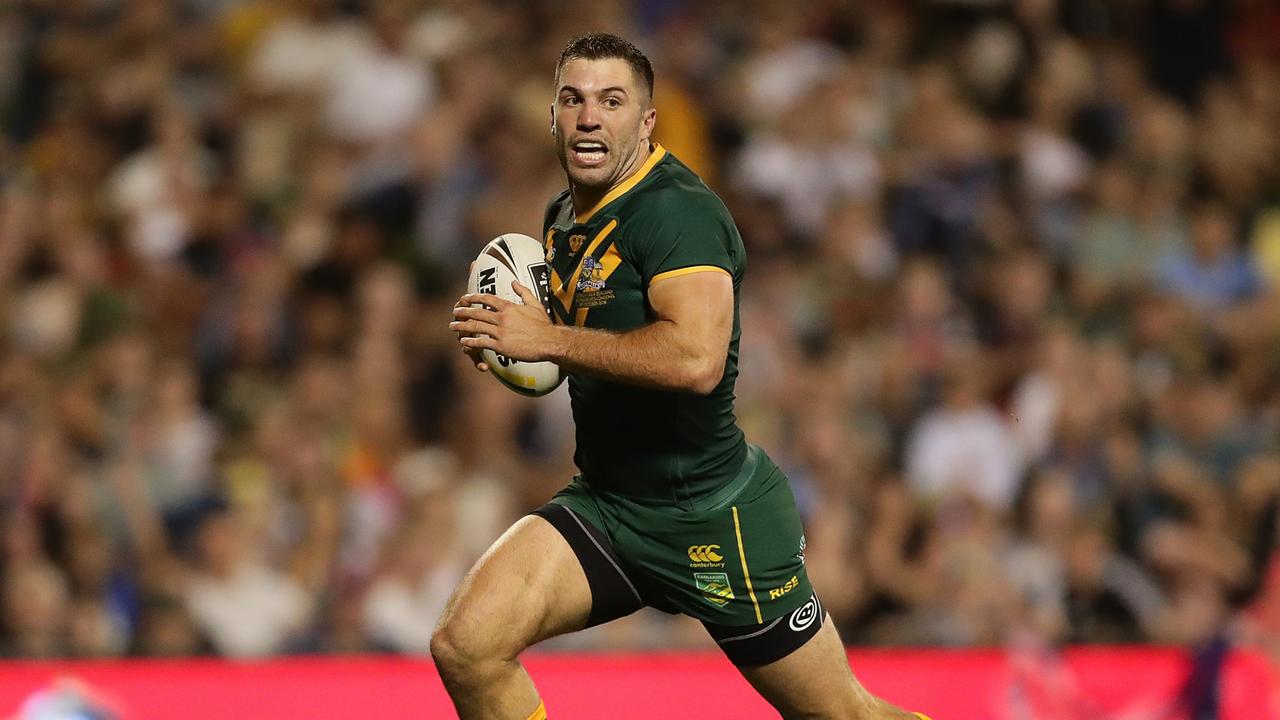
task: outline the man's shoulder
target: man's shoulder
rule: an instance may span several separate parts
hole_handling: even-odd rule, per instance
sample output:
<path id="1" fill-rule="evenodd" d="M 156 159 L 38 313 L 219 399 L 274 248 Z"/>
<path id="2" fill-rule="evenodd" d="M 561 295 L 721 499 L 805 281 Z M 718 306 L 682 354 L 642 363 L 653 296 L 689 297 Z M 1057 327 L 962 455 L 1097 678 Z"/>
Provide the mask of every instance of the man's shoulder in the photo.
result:
<path id="1" fill-rule="evenodd" d="M 620 221 L 618 242 L 624 257 L 642 263 L 646 257 L 652 261 L 651 271 L 657 273 L 684 267 L 716 265 L 728 270 L 737 277 L 745 259 L 745 249 L 735 224 L 724 203 L 696 174 L 672 156 L 656 166 L 650 182 L 638 189 L 616 213 Z"/>
<path id="2" fill-rule="evenodd" d="M 629 197 L 625 207 L 620 208 L 624 223 L 629 220 L 644 224 L 697 219 L 705 220 L 709 218 L 729 220 L 729 213 L 723 202 L 697 175 L 674 156 L 669 153 L 654 170 L 652 180 Z"/>

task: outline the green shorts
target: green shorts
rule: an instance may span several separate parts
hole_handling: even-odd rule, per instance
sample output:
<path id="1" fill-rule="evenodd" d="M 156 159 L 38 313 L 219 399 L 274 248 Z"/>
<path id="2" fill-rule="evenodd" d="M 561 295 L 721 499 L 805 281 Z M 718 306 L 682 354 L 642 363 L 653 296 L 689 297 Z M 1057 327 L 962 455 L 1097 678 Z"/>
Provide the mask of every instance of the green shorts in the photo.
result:
<path id="1" fill-rule="evenodd" d="M 813 609 L 802 607 L 816 600 L 805 569 L 803 526 L 787 478 L 762 450 L 749 444 L 746 461 L 735 479 L 718 492 L 687 509 L 622 496 L 594 489 L 580 476 L 536 512 L 551 521 L 568 537 L 571 529 L 581 538 L 576 549 L 593 588 L 593 610 L 589 624 L 600 624 L 647 605 L 672 614 L 683 614 L 716 626 L 757 626 L 791 613 L 809 619 Z M 553 513 L 555 506 L 571 509 L 572 513 Z M 580 534 L 572 527 L 586 521 Z"/>

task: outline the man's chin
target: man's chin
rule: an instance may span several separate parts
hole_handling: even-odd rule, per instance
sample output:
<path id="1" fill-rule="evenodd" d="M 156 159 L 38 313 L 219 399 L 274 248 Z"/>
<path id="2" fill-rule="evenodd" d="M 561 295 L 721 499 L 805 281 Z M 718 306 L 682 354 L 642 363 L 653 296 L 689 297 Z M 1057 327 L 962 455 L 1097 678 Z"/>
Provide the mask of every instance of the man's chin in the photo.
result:
<path id="1" fill-rule="evenodd" d="M 570 167 L 568 174 L 571 181 L 576 189 L 590 193 L 602 193 L 608 190 L 611 183 L 611 173 L 607 167 L 590 168 Z"/>

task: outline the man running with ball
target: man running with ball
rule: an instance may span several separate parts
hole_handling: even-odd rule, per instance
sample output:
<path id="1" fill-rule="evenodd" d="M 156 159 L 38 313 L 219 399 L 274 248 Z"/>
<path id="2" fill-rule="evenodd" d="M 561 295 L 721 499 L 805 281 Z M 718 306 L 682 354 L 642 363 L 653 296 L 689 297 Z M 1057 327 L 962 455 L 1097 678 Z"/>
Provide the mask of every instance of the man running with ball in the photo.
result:
<path id="1" fill-rule="evenodd" d="M 551 269 L 553 324 L 530 289 L 515 285 L 524 305 L 486 294 L 463 295 L 450 325 L 481 371 L 487 369 L 479 354 L 484 347 L 520 361 L 553 361 L 569 374 L 580 474 L 549 502 L 514 524 L 473 567 L 452 596 L 430 644 L 443 681 L 462 720 L 542 720 L 548 715 L 517 655 L 540 640 L 620 618 L 646 606 L 697 618 L 748 681 L 786 718 L 877 719 L 924 717 L 902 711 L 868 694 L 851 674 L 842 643 L 806 575 L 802 524 L 786 477 L 761 449 L 747 443 L 736 423 L 733 406 L 740 332 L 737 300 L 746 262 L 742 240 L 725 206 L 687 166 L 651 140 L 656 118 L 651 63 L 634 45 L 614 35 L 594 34 L 571 40 L 557 64 L 550 127 L 570 186 L 550 203 L 544 221 L 546 258 Z"/>

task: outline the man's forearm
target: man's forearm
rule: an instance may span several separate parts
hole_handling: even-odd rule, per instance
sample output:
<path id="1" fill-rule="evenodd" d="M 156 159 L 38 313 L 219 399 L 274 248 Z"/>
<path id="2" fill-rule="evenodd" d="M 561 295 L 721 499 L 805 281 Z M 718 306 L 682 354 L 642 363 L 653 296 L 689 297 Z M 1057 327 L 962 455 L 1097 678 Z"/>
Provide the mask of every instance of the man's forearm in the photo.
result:
<path id="1" fill-rule="evenodd" d="M 673 321 L 658 320 L 640 328 L 620 333 L 569 326 L 555 326 L 547 357 L 568 372 L 587 374 L 618 382 L 656 388 L 707 394 L 718 385 L 724 370 L 724 356 L 705 352 L 681 340 L 682 335 Z"/>

